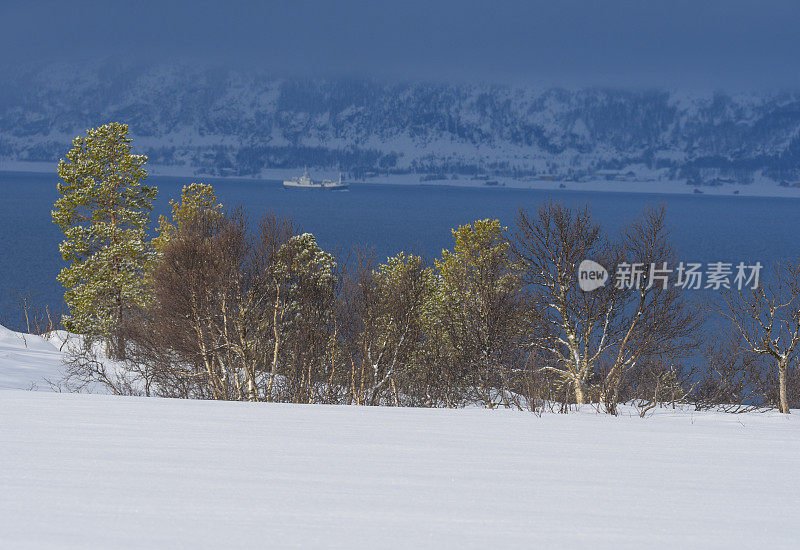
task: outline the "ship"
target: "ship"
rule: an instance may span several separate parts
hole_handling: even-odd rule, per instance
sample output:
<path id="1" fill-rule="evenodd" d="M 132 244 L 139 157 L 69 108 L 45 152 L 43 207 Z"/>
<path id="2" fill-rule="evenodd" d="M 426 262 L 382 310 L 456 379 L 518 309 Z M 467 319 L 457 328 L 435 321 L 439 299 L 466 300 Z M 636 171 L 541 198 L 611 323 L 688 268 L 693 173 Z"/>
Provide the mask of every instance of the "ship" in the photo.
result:
<path id="1" fill-rule="evenodd" d="M 284 188 L 289 189 L 312 189 L 335 190 L 345 190 L 349 188 L 348 183 L 342 181 L 341 174 L 339 174 L 339 179 L 336 181 L 328 179 L 324 179 L 320 182 L 316 182 L 308 175 L 307 170 L 304 170 L 303 175 L 289 180 L 284 180 L 283 183 Z"/>

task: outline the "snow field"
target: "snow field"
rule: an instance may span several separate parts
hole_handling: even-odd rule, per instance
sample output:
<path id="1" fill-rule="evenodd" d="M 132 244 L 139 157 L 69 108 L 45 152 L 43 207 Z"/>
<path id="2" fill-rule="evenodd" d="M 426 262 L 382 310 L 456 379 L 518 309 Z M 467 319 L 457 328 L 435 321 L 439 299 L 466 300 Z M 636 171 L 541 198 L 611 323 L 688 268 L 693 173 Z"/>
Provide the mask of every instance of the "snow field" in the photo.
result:
<path id="1" fill-rule="evenodd" d="M 659 409 L 646 420 L 632 416 L 611 417 L 589 410 L 567 415 L 474 409 L 440 410 L 192 401 L 0 390 L 0 546 L 6 548 L 147 548 L 161 547 L 376 548 L 745 548 L 750 547 L 797 548 L 800 532 L 800 417 L 774 413 L 733 415 Z"/>

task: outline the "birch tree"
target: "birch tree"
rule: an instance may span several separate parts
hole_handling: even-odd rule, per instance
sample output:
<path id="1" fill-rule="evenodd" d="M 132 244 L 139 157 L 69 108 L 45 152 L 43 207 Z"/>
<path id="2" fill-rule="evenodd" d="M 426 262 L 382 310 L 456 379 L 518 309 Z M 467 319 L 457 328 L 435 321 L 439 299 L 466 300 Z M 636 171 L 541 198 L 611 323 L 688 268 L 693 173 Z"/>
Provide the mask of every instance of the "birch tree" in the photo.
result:
<path id="1" fill-rule="evenodd" d="M 304 233 L 289 238 L 277 251 L 273 275 L 273 282 L 275 289 L 274 329 L 275 343 L 272 367 L 268 389 L 270 395 L 277 375 L 282 369 L 289 399 L 298 402 L 311 402 L 317 394 L 317 386 L 323 379 L 325 355 L 329 348 L 334 316 L 334 305 L 337 280 L 337 265 L 333 255 L 320 249 L 313 234 Z"/>
<path id="2" fill-rule="evenodd" d="M 152 274 L 152 302 L 129 328 L 134 344 L 137 362 L 151 365 L 163 394 L 171 395 L 178 390 L 179 396 L 226 400 L 257 400 L 256 361 L 254 348 L 249 341 L 253 330 L 244 324 L 249 321 L 246 309 L 250 303 L 243 284 L 245 263 L 250 250 L 244 218 L 235 215 L 218 217 L 201 216 L 177 230 L 165 244 Z"/>
<path id="3" fill-rule="evenodd" d="M 624 287 L 618 294 L 610 316 L 614 319 L 609 324 L 609 333 L 606 340 L 610 345 L 610 367 L 603 381 L 601 397 L 609 413 L 615 414 L 620 397 L 620 388 L 627 374 L 641 363 L 658 358 L 660 363 L 673 363 L 690 355 L 700 345 L 696 335 L 702 320 L 697 308 L 691 306 L 685 298 L 683 289 L 677 285 L 674 268 L 677 264 L 677 257 L 670 240 L 663 207 L 648 209 L 622 231 L 617 260 L 637 273 L 638 281 L 631 276 L 619 281 L 615 274 L 612 284 Z"/>
<path id="4" fill-rule="evenodd" d="M 754 289 L 731 289 L 724 292 L 721 306 L 711 304 L 711 309 L 716 311 L 729 321 L 734 333 L 739 336 L 752 352 L 770 359 L 776 368 L 778 387 L 778 407 L 781 413 L 790 414 L 790 405 L 788 391 L 790 373 L 800 354 L 800 261 L 796 264 L 777 264 L 773 273 L 773 280 Z"/>
<path id="5" fill-rule="evenodd" d="M 357 403 L 373 405 L 384 403 L 402 404 L 402 399 L 397 388 L 398 384 L 404 388 L 414 366 L 414 359 L 424 336 L 426 312 L 434 286 L 433 271 L 424 265 L 421 257 L 413 254 L 400 253 L 375 268 L 366 263 L 361 264 L 355 283 L 355 294 L 350 312 L 357 320 L 352 345 L 353 368 L 354 372 L 353 388 Z"/>
<path id="6" fill-rule="evenodd" d="M 609 413 L 616 413 L 622 383 L 629 371 L 644 361 L 670 362 L 688 355 L 696 344 L 694 337 L 700 321 L 674 282 L 674 276 L 668 267 L 675 264 L 675 254 L 670 242 L 663 208 L 650 209 L 622 231 L 620 239 L 612 243 L 592 219 L 587 209 L 577 210 L 551 203 L 541 207 L 536 218 L 520 211 L 514 249 L 524 270 L 523 279 L 531 292 L 532 304 L 543 315 L 531 345 L 551 360 L 541 368 L 553 373 L 572 385 L 576 403 L 586 403 L 590 387 L 594 382 L 597 397 L 604 402 Z M 605 285 L 590 291 L 582 291 L 578 285 L 578 269 L 583 260 L 593 260 L 611 272 Z M 618 281 L 616 267 L 629 267 L 629 280 Z M 600 366 L 607 366 L 607 374 L 600 379 Z"/>
<path id="7" fill-rule="evenodd" d="M 543 354 L 547 362 L 541 369 L 551 372 L 568 385 L 577 404 L 588 403 L 590 387 L 598 361 L 616 343 L 612 341 L 616 308 L 621 292 L 612 285 L 607 285 L 590 292 L 582 292 L 577 285 L 578 267 L 583 260 L 590 259 L 602 265 L 614 265 L 618 252 L 609 243 L 598 224 L 593 221 L 587 209 L 577 210 L 553 202 L 542 205 L 533 216 L 523 209 L 517 215 L 517 229 L 512 242 L 513 253 L 522 271 L 522 280 L 530 296 L 529 306 L 539 315 L 530 346 Z"/>

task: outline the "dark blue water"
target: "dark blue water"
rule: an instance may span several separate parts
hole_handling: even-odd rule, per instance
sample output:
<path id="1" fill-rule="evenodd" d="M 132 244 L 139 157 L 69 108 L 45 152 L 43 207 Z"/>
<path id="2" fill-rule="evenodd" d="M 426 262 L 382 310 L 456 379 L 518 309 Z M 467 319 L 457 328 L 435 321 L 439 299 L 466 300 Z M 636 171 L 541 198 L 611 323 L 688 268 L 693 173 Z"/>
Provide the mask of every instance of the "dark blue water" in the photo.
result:
<path id="1" fill-rule="evenodd" d="M 277 181 L 204 179 L 213 185 L 225 206 L 241 206 L 255 220 L 267 210 L 294 218 L 304 230 L 315 234 L 323 248 L 374 247 L 380 260 L 401 250 L 418 252 L 433 258 L 451 243 L 450 228 L 481 218 L 497 218 L 510 228 L 519 207 L 534 209 L 545 200 L 555 199 L 573 206 L 589 205 L 591 212 L 612 232 L 649 205 L 666 204 L 669 222 L 680 257 L 687 261 L 771 262 L 800 256 L 800 200 L 696 195 L 685 196 L 500 189 L 474 189 L 439 187 L 354 184 L 348 192 L 286 191 Z M 57 197 L 57 175 L 0 173 L 0 322 L 19 326 L 20 315 L 15 304 L 17 294 L 31 292 L 37 302 L 58 308 L 62 301 L 60 284 L 54 279 L 63 265 L 57 247 L 62 235 L 51 221 L 50 212 Z M 154 216 L 169 212 L 168 201 L 179 197 L 181 187 L 194 179 L 154 177 L 147 182 L 160 188 Z"/>

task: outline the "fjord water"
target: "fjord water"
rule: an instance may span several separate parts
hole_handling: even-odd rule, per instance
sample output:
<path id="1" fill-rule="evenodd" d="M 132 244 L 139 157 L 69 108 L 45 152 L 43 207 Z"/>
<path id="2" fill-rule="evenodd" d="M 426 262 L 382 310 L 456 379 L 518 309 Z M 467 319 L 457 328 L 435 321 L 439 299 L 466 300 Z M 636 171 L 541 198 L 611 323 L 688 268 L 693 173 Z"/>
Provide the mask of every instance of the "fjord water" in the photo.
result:
<path id="1" fill-rule="evenodd" d="M 589 205 L 591 212 L 613 233 L 649 205 L 665 204 L 674 242 L 681 260 L 701 262 L 723 261 L 771 264 L 777 260 L 800 257 L 800 200 L 733 196 L 643 194 L 415 186 L 353 184 L 348 192 L 284 190 L 280 182 L 238 179 L 150 177 L 147 182 L 158 187 L 159 195 L 153 218 L 169 212 L 169 200 L 178 198 L 182 186 L 196 180 L 212 184 L 226 207 L 242 207 L 254 222 L 268 209 L 279 215 L 292 216 L 303 230 L 315 234 L 322 248 L 348 250 L 354 247 L 373 247 L 379 261 L 402 250 L 421 253 L 432 259 L 453 242 L 449 229 L 476 219 L 497 218 L 511 229 L 519 207 L 533 210 L 545 201 L 556 200 L 571 206 Z M 0 324 L 20 327 L 21 317 L 15 297 L 30 292 L 35 302 L 57 310 L 62 302 L 62 290 L 55 278 L 62 266 L 58 245 L 61 235 L 50 214 L 54 200 L 58 199 L 56 174 L 0 173 Z"/>

